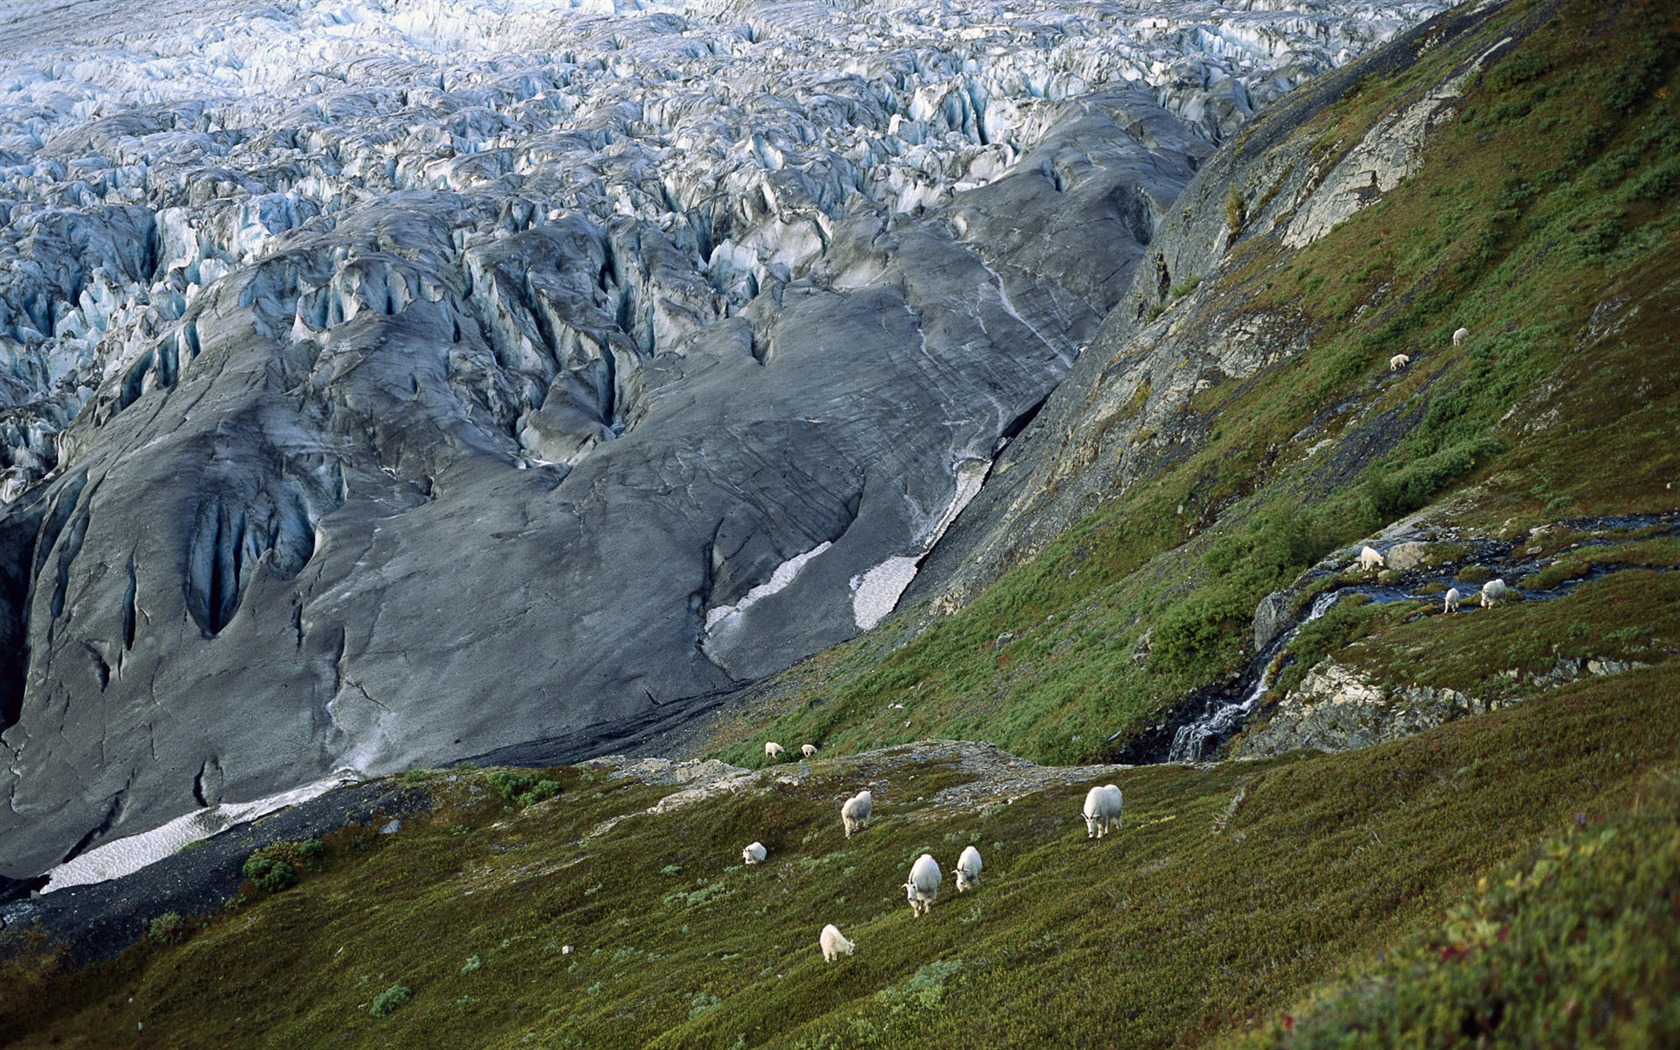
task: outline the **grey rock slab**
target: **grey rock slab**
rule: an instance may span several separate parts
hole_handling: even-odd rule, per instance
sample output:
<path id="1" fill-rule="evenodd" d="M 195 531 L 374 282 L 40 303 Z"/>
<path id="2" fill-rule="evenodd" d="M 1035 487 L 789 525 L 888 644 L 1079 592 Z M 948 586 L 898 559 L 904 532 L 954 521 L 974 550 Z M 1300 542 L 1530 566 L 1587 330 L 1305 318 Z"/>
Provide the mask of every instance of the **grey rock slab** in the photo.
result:
<path id="1" fill-rule="evenodd" d="M 1291 590 L 1281 590 L 1269 594 L 1258 603 L 1253 618 L 1254 651 L 1259 652 L 1292 624 L 1290 615 L 1297 597 Z"/>

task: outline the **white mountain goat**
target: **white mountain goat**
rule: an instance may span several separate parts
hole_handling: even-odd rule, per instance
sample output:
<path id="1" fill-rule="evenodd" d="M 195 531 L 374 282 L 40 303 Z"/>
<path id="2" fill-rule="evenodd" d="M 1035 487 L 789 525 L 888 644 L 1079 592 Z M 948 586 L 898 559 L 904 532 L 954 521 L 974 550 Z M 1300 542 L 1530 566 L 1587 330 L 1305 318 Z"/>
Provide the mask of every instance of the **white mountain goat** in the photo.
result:
<path id="1" fill-rule="evenodd" d="M 1509 600 L 1509 589 L 1501 577 L 1485 582 L 1481 590 L 1480 597 L 1480 605 L 1485 608 L 1490 608 Z"/>
<path id="2" fill-rule="evenodd" d="M 971 845 L 963 850 L 954 870 L 957 888 L 960 893 L 971 887 L 977 887 L 983 865 L 979 851 Z"/>
<path id="3" fill-rule="evenodd" d="M 1464 327 L 1460 327 L 1453 333 L 1452 340 L 1454 346 L 1460 346 L 1464 344 L 1469 337 L 1470 333 L 1468 329 Z"/>
<path id="4" fill-rule="evenodd" d="M 815 756 L 818 749 L 816 745 L 808 743 L 801 746 L 801 751 L 804 758 L 809 759 Z"/>
<path id="5" fill-rule="evenodd" d="M 927 913 L 936 899 L 943 876 L 933 856 L 924 853 L 915 862 L 905 885 L 907 897 L 914 914 L 919 916 Z"/>
<path id="6" fill-rule="evenodd" d="M 1390 358 L 1389 367 L 1391 371 L 1397 371 L 1404 368 L 1410 363 L 1411 359 L 1409 355 L 1403 354 L 1395 354 Z"/>
<path id="7" fill-rule="evenodd" d="M 1385 559 L 1383 555 L 1372 547 L 1367 545 L 1362 547 L 1358 559 L 1359 568 L 1373 576 L 1385 566 Z"/>
<path id="8" fill-rule="evenodd" d="M 756 841 L 743 848 L 742 854 L 744 863 L 750 865 L 762 863 L 767 855 L 766 847 L 761 843 Z"/>
<path id="9" fill-rule="evenodd" d="M 1449 588 L 1444 597 L 1444 607 L 1443 612 L 1449 614 L 1459 611 L 1462 599 L 1461 593 L 1455 588 Z"/>
<path id="10" fill-rule="evenodd" d="M 850 956 L 855 952 L 855 943 L 846 939 L 838 928 L 833 924 L 828 924 L 822 930 L 820 936 L 820 943 L 825 961 L 830 962 L 834 961 L 842 954 Z"/>
<path id="11" fill-rule="evenodd" d="M 1118 829 L 1122 824 L 1123 796 L 1118 786 L 1110 784 L 1092 787 L 1087 794 L 1082 811 L 1087 826 L 1088 838 L 1101 838 L 1106 831 Z"/>
<path id="12" fill-rule="evenodd" d="M 841 813 L 846 835 L 848 839 L 854 832 L 867 826 L 872 810 L 872 795 L 867 789 L 843 802 Z"/>
<path id="13" fill-rule="evenodd" d="M 766 763 L 780 760 L 785 752 L 783 746 L 775 742 L 767 742 L 764 746 L 764 752 Z"/>

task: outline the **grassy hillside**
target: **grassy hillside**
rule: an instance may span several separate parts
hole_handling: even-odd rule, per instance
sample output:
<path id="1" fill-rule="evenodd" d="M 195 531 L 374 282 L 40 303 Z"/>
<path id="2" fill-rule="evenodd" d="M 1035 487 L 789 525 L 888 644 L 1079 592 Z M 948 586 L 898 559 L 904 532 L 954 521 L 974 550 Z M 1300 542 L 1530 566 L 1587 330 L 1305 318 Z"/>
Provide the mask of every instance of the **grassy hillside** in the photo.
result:
<path id="1" fill-rule="evenodd" d="M 909 609 L 880 630 L 797 667 L 716 731 L 715 754 L 746 761 L 765 737 L 854 750 L 935 735 L 980 738 L 1044 762 L 1098 759 L 1195 688 L 1233 675 L 1253 653 L 1248 623 L 1258 600 L 1334 550 L 1424 509 L 1433 525 L 1510 538 L 1559 519 L 1673 510 L 1680 501 L 1680 372 L 1673 318 L 1680 303 L 1680 122 L 1680 20 L 1671 4 L 1513 3 L 1479 32 L 1429 51 L 1405 74 L 1362 81 L 1299 132 L 1327 162 L 1383 115 L 1423 98 L 1454 70 L 1549 11 L 1541 27 L 1472 76 L 1456 119 L 1431 133 L 1418 172 L 1306 250 L 1285 250 L 1269 204 L 1277 186 L 1244 182 L 1234 211 L 1253 214 L 1221 271 L 1208 275 L 1124 352 L 1143 353 L 1162 325 L 1193 326 L 1236 313 L 1287 323 L 1307 337 L 1308 349 L 1243 381 L 1226 377 L 1198 394 L 1183 425 L 1203 443 L 1121 494 L 949 618 Z M 1084 441 L 1149 443 L 1152 435 L 1113 418 L 1094 422 Z M 1395 352 L 1414 358 L 1402 373 L 1387 370 Z M 1474 333 L 1461 347 L 1450 336 L 1461 324 Z M 1148 661 L 1132 658 L 1147 633 Z M 1680 564 L 1671 547 L 1655 563 Z"/>
<path id="2" fill-rule="evenodd" d="M 1406 1015 L 1435 978 L 1403 961 L 1431 957 L 1443 929 L 1456 945 L 1494 945 L 1576 975 L 1584 965 L 1570 935 L 1575 897 L 1599 911 L 1621 868 L 1568 870 L 1550 883 L 1561 891 L 1475 897 L 1565 830 L 1570 857 L 1615 835 L 1614 842 L 1649 843 L 1668 852 L 1635 851 L 1638 890 L 1671 866 L 1680 803 L 1673 788 L 1680 727 L 1669 701 L 1680 683 L 1668 667 L 1638 672 L 1624 684 L 1585 682 L 1533 703 L 1372 750 L 1209 767 L 1138 767 L 1100 778 L 1118 781 L 1127 795 L 1126 827 L 1103 841 L 1088 841 L 1078 814 L 1083 784 L 987 804 L 962 799 L 996 790 L 939 751 L 781 765 L 754 786 L 693 807 L 650 815 L 646 809 L 673 790 L 610 777 L 604 770 L 555 769 L 559 795 L 522 806 L 497 790 L 499 775 L 466 770 L 409 775 L 436 797 L 430 818 L 412 818 L 397 836 L 352 827 L 325 839 L 320 857 L 292 850 L 302 879 L 290 889 L 248 889 L 235 907 L 157 929 L 117 964 L 79 976 L 54 975 L 44 959 L 5 973 L 0 1027 L 14 1046 L 1192 1046 L 1225 1037 L 1257 1036 L 1351 964 L 1384 967 L 1376 978 Z M 1619 957 L 1624 942 L 1590 927 L 1612 968 L 1635 983 L 1595 1002 L 1566 1030 L 1583 1038 L 1634 1030 L 1680 1039 L 1673 1011 L 1645 1009 L 1671 992 L 1680 925 L 1667 905 L 1642 912 L 1639 940 Z M 924 850 L 951 866 L 964 844 L 978 844 L 987 867 L 978 890 L 958 896 L 950 877 L 929 916 L 913 919 L 900 887 L 910 862 Z M 1452 979 L 1466 1017 L 1508 996 L 1507 1016 L 1531 1020 L 1523 995 L 1543 1005 L 1562 993 L 1544 986 Z M 838 821 L 838 802 L 865 782 L 879 799 L 873 825 L 847 841 Z M 836 922 L 858 944 L 856 955 L 827 965 L 816 945 L 823 924 Z M 1497 928 L 1523 929 L 1528 908 L 1543 903 L 1545 932 L 1508 948 Z M 762 839 L 772 850 L 765 866 L 742 867 L 740 847 Z M 1375 1014 L 1385 1007 L 1327 998 L 1320 1012 Z"/>
<path id="3" fill-rule="evenodd" d="M 1348 979 L 1236 1041 L 1245 1046 L 1445 1045 L 1481 1041 L 1511 1045 L 1656 1046 L 1671 1044 L 1680 1028 L 1680 966 L 1676 965 L 1675 915 L 1680 914 L 1680 832 L 1675 803 L 1680 783 L 1672 775 L 1652 779 L 1650 803 L 1637 798 L 1634 810 L 1605 820 L 1577 819 L 1578 826 L 1538 847 L 1517 864 L 1477 880 L 1476 887 L 1449 910 L 1443 921 L 1407 938 L 1399 949 L 1353 971 Z"/>

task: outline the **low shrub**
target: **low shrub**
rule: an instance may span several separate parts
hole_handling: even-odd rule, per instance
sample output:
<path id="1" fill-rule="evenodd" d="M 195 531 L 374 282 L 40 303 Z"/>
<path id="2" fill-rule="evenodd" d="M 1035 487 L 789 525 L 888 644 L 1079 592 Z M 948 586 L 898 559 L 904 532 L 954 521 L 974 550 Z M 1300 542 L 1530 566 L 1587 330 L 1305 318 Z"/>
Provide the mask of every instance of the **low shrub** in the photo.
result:
<path id="1" fill-rule="evenodd" d="M 1224 655 L 1222 651 L 1228 643 L 1240 643 L 1250 620 L 1250 603 L 1237 593 L 1226 588 L 1212 588 L 1195 594 L 1175 606 L 1162 616 L 1153 632 L 1150 656 L 1151 668 L 1164 673 L 1187 673 L 1205 665 L 1219 663 Z"/>
<path id="2" fill-rule="evenodd" d="M 296 884 L 298 878 L 296 870 L 291 864 L 260 851 L 252 855 L 245 863 L 242 870 L 244 877 L 258 888 L 272 894 L 280 892 Z"/>
<path id="3" fill-rule="evenodd" d="M 1497 1045 L 1672 1045 L 1680 1026 L 1674 953 L 1680 946 L 1680 918 L 1673 875 L 1680 860 L 1680 826 L 1672 811 L 1624 816 L 1601 826 L 1579 816 L 1580 829 L 1550 842 L 1512 869 L 1478 881 L 1475 893 L 1449 910 L 1438 928 L 1415 937 L 1342 987 L 1318 998 L 1301 1012 L 1279 1016 L 1242 1045 L 1291 1047 Z"/>
<path id="4" fill-rule="evenodd" d="M 383 1017 L 409 1002 L 413 996 L 412 990 L 406 986 L 394 985 L 375 997 L 370 1008 L 370 1013 L 375 1017 Z"/>
<path id="5" fill-rule="evenodd" d="M 186 931 L 186 921 L 178 911 L 168 911 L 151 920 L 148 931 L 151 939 L 158 944 L 170 944 L 177 943 L 184 938 Z"/>
<path id="6" fill-rule="evenodd" d="M 560 784 L 543 776 L 539 771 L 512 769 L 494 769 L 486 774 L 486 781 L 504 800 L 517 806 L 522 807 L 554 797 L 560 793 Z"/>

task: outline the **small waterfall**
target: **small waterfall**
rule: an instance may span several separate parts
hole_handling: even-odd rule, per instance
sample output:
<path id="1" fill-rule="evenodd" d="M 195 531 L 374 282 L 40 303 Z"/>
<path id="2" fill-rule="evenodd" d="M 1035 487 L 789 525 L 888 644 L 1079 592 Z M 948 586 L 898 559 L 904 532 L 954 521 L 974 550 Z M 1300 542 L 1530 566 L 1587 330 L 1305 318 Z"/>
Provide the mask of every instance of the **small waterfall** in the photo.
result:
<path id="1" fill-rule="evenodd" d="M 1333 590 L 1317 596 L 1307 616 L 1268 645 L 1255 659 L 1252 665 L 1253 683 L 1241 702 L 1221 704 L 1198 719 L 1179 727 L 1166 757 L 1169 762 L 1198 762 L 1208 750 L 1228 738 L 1242 723 L 1275 679 L 1270 665 L 1274 656 L 1307 624 L 1323 616 L 1343 594 L 1341 590 Z"/>

